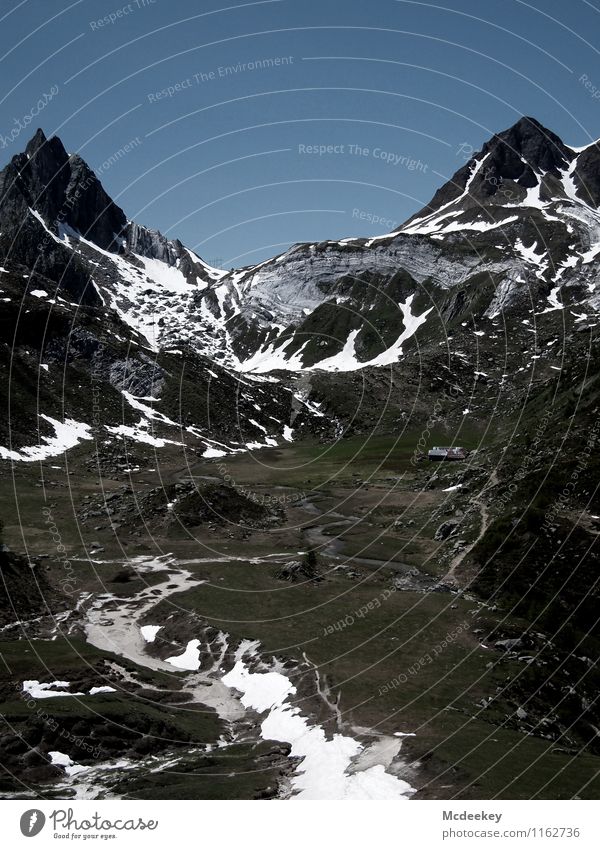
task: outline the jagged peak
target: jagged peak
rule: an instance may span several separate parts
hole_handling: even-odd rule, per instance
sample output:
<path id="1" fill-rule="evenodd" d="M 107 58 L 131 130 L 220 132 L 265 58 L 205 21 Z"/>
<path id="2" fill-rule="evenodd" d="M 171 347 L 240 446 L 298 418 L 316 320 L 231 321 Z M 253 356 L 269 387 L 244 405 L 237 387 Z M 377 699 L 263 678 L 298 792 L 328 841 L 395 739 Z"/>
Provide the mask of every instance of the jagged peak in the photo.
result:
<path id="1" fill-rule="evenodd" d="M 569 167 L 576 155 L 560 138 L 536 119 L 530 116 L 522 116 L 510 127 L 493 135 L 483 145 L 480 151 L 474 153 L 452 177 L 436 191 L 430 203 L 401 226 L 399 231 L 457 201 L 464 205 L 474 204 L 480 208 L 489 203 L 496 203 L 496 195 L 500 186 L 509 181 L 525 190 L 532 188 L 540 183 L 543 175 L 554 175 L 557 179 Z"/>
<path id="2" fill-rule="evenodd" d="M 29 141 L 25 149 L 25 153 L 29 161 L 33 159 L 45 163 L 57 163 L 59 167 L 63 167 L 68 159 L 68 155 L 64 146 L 60 138 L 56 136 L 47 137 L 40 127 Z"/>
<path id="3" fill-rule="evenodd" d="M 560 140 L 556 135 L 535 118 L 531 116 L 524 115 L 517 120 L 514 124 L 499 133 L 495 134 L 496 136 L 503 137 L 509 134 L 524 135 L 534 133 L 539 133 L 548 138 L 553 138 Z"/>
<path id="4" fill-rule="evenodd" d="M 44 132 L 41 128 L 38 128 L 28 143 L 25 149 L 25 153 L 29 156 L 33 155 L 47 142 L 47 138 Z"/>
<path id="5" fill-rule="evenodd" d="M 504 159 L 513 159 L 521 156 L 534 171 L 548 171 L 560 167 L 564 168 L 572 158 L 574 152 L 566 146 L 560 137 L 544 126 L 536 119 L 529 116 L 523 116 L 513 125 L 507 129 L 494 135 L 482 148 L 482 154 L 494 151 L 501 147 L 507 148 Z"/>
<path id="6" fill-rule="evenodd" d="M 0 176 L 2 216 L 8 230 L 16 222 L 23 220 L 30 208 L 35 210 L 50 228 L 55 228 L 57 219 L 64 222 L 104 249 L 114 249 L 115 235 L 120 233 L 126 222 L 124 213 L 107 194 L 94 173 L 79 155 L 69 156 L 60 138 L 55 135 L 48 138 L 40 127 L 27 144 L 24 153 L 17 154 Z"/>

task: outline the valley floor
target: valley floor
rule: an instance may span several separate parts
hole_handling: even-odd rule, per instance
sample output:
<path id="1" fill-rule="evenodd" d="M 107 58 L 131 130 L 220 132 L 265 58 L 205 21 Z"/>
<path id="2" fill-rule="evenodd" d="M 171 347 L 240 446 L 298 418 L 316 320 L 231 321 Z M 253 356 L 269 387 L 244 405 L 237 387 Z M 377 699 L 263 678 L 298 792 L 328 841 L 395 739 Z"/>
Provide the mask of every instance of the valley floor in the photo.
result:
<path id="1" fill-rule="evenodd" d="M 599 757 L 557 729 L 532 697 L 531 679 L 550 659 L 544 633 L 521 638 L 528 625 L 500 604 L 476 595 L 461 562 L 486 529 L 486 494 L 498 484 L 482 450 L 458 464 L 411 463 L 410 442 L 372 436 L 329 445 L 310 441 L 212 460 L 136 445 L 134 454 L 100 474 L 83 448 L 42 464 L 7 464 L 1 479 L 6 545 L 30 559 L 43 602 L 28 614 L 6 615 L 0 623 L 0 794 L 20 798 L 290 798 L 597 798 Z M 219 485 L 224 481 L 269 515 L 236 522 L 227 501 L 209 504 L 215 516 L 195 526 L 179 518 L 176 495 L 163 510 L 132 510 L 158 488 Z M 165 510 L 174 511 L 177 521 L 164 521 Z"/>

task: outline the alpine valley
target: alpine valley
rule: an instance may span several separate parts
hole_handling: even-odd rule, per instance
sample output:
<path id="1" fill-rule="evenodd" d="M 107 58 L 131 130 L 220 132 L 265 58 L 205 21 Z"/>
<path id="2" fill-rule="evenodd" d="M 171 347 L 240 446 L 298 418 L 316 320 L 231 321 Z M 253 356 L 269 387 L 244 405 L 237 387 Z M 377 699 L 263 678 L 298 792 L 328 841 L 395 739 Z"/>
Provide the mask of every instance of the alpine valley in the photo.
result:
<path id="1" fill-rule="evenodd" d="M 534 119 L 526 117 L 492 138 L 403 226 L 382 236 L 298 244 L 258 265 L 226 271 L 212 267 L 178 241 L 128 219 L 83 160 L 40 130 L 0 174 L 0 481 L 3 535 L 0 557 L 0 795 L 5 798 L 388 798 L 598 798 L 600 757 L 598 536 L 600 532 L 600 143 L 573 149 Z M 464 447 L 466 460 L 431 463 L 426 453 L 437 445 Z"/>

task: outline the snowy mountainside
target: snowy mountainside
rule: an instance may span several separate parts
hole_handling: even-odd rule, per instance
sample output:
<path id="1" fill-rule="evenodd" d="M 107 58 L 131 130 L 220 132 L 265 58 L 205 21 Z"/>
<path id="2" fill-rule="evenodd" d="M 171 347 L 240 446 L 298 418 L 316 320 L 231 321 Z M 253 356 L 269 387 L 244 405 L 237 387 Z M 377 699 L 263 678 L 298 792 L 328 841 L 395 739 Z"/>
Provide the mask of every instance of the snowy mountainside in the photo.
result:
<path id="1" fill-rule="evenodd" d="M 20 391 L 11 400 L 12 429 L 1 442 L 7 458 L 30 445 L 33 434 L 58 440 L 51 421 L 73 421 L 73 437 L 88 433 L 75 425 L 90 422 L 88 406 L 78 389 L 82 380 L 105 380 L 107 405 L 102 422 L 112 435 L 167 444 L 201 439 L 197 449 L 211 454 L 282 443 L 295 429 L 323 434 L 344 428 L 344 402 L 325 378 L 382 368 L 410 367 L 411 357 L 445 350 L 450 338 L 465 338 L 465 347 L 488 345 L 488 360 L 499 337 L 498 320 L 517 328 L 539 321 L 593 326 L 600 308 L 600 290 L 597 285 L 600 257 L 600 150 L 597 144 L 572 149 L 533 119 L 523 118 L 508 130 L 493 137 L 438 190 L 429 204 L 396 231 L 377 237 L 297 244 L 270 260 L 228 272 L 212 268 L 180 242 L 134 222 L 109 198 L 96 176 L 78 155 L 69 155 L 58 138 L 47 139 L 41 130 L 0 174 L 0 288 L 4 288 L 4 362 L 10 382 L 19 373 Z M 167 391 L 132 391 L 121 384 L 123 361 L 134 375 L 156 368 Z M 181 382 L 185 373 L 186 401 L 208 392 L 218 397 L 217 416 L 195 403 L 181 406 Z M 44 420 L 27 411 L 35 392 L 45 394 Z M 59 362 L 65 366 L 62 384 L 49 393 Z M 41 369 L 47 372 L 42 384 L 35 378 Z M 322 388 L 318 399 L 311 393 L 317 384 Z M 265 400 L 266 394 L 275 399 L 273 410 Z"/>
<path id="2" fill-rule="evenodd" d="M 595 284 L 600 258 L 600 151 L 595 143 L 576 151 L 533 119 L 523 118 L 512 128 L 495 136 L 438 191 L 429 205 L 395 232 L 378 237 L 295 245 L 282 254 L 255 266 L 229 272 L 207 286 L 202 295 L 187 299 L 185 309 L 188 340 L 197 345 L 208 344 L 210 354 L 240 371 L 323 369 L 341 371 L 396 362 L 417 329 L 426 325 L 431 312 L 447 319 L 449 306 L 456 307 L 456 291 L 472 291 L 466 299 L 470 304 L 481 289 L 484 274 L 492 288 L 487 302 L 478 304 L 480 319 L 494 317 L 501 311 L 522 311 L 524 301 L 530 301 L 535 313 L 566 303 L 592 316 L 598 312 L 600 296 Z M 169 340 L 179 332 L 167 323 L 160 335 Z"/>
<path id="3" fill-rule="evenodd" d="M 79 157 L 68 157 L 59 140 L 36 135 L 13 169 L 22 183 L 29 169 L 27 208 L 15 209 L 29 217 L 20 229 L 38 230 L 63 249 L 60 284 L 66 286 L 74 266 L 81 263 L 88 278 L 75 294 L 113 310 L 156 351 L 174 349 L 183 344 L 239 372 L 317 368 L 341 370 L 393 363 L 402 355 L 403 346 L 434 311 L 444 314 L 449 291 L 481 286 L 482 273 L 493 282 L 495 293 L 481 309 L 482 318 L 508 309 L 526 291 L 540 310 L 554 303 L 564 289 L 567 303 L 585 304 L 586 313 L 596 313 L 600 299 L 594 281 L 600 256 L 600 153 L 596 144 L 575 151 L 533 119 L 523 118 L 514 127 L 494 137 L 436 193 L 429 205 L 394 233 L 379 237 L 294 245 L 282 254 L 257 265 L 226 272 L 212 268 L 180 243 L 126 219 Z M 38 171 L 52 175 L 46 185 L 32 163 L 41 157 Z M 88 184 L 83 193 L 71 202 L 75 186 Z"/>
<path id="4" fill-rule="evenodd" d="M 235 276 L 236 287 L 242 287 L 245 304 L 240 310 L 247 325 L 258 324 L 263 330 L 274 320 L 287 326 L 287 334 L 267 333 L 259 354 L 247 359 L 244 367 L 262 369 L 270 362 L 273 368 L 328 367 L 336 353 L 341 356 L 334 367 L 340 369 L 387 363 L 401 350 L 400 336 L 423 324 L 427 317 L 425 291 L 443 315 L 449 290 L 480 288 L 483 273 L 493 282 L 494 293 L 480 311 L 480 317 L 492 317 L 513 305 L 520 310 L 524 295 L 532 300 L 536 312 L 563 302 L 585 307 L 585 313 L 596 314 L 600 304 L 600 293 L 595 284 L 600 256 L 600 151 L 596 143 L 580 149 L 569 148 L 532 118 L 523 118 L 511 129 L 494 137 L 437 192 L 430 204 L 395 232 L 371 239 L 355 239 L 296 246 L 277 258 Z M 389 357 L 371 356 L 368 345 L 360 345 L 367 335 L 382 329 L 372 313 L 374 301 L 386 292 L 391 278 L 401 272 L 405 275 L 404 298 L 396 300 L 391 292 L 387 307 L 394 311 L 398 332 L 395 340 L 382 334 L 390 352 Z M 337 338 L 333 347 L 326 336 L 332 323 L 323 327 L 323 356 L 316 355 L 314 343 L 306 337 L 317 332 L 315 311 L 325 304 L 356 315 L 347 330 L 336 323 Z M 363 280 L 364 285 L 348 293 L 348 276 Z M 415 312 L 407 310 L 407 296 L 414 296 L 421 308 Z M 291 333 L 306 343 L 299 355 L 299 346 L 288 340 Z M 348 357 L 351 333 L 358 349 Z M 226 287 L 231 279 L 228 275 L 219 284 Z M 314 348 L 307 358 L 306 346 Z"/>

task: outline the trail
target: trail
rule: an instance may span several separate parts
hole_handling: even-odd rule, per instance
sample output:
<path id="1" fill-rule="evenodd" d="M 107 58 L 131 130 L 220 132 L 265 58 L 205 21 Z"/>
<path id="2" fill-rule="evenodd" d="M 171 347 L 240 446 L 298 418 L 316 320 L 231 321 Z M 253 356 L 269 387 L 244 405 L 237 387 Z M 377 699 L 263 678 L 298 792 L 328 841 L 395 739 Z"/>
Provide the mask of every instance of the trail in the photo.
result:
<path id="1" fill-rule="evenodd" d="M 481 491 L 475 500 L 480 512 L 480 528 L 477 536 L 474 541 L 467 546 L 452 559 L 449 569 L 445 576 L 441 580 L 442 583 L 451 583 L 458 584 L 456 574 L 457 568 L 461 565 L 465 558 L 474 548 L 484 536 L 490 524 L 490 514 L 486 503 L 482 500 L 482 496 L 490 489 L 494 488 L 499 483 L 496 468 L 491 473 L 489 480 L 486 485 Z"/>

